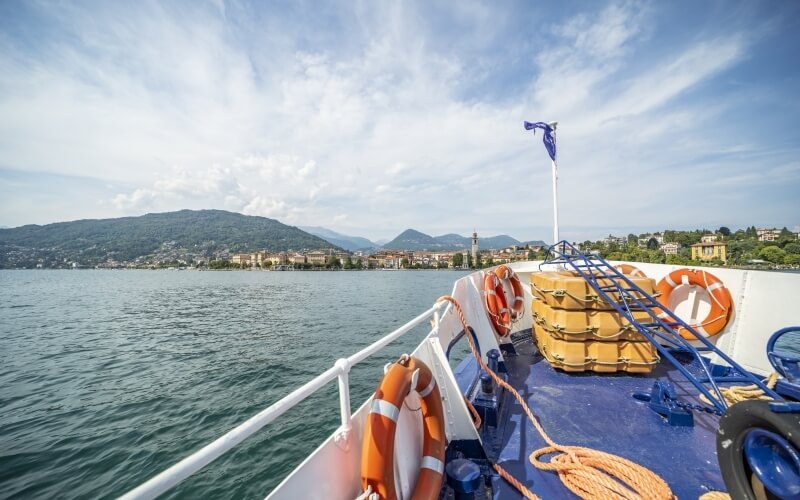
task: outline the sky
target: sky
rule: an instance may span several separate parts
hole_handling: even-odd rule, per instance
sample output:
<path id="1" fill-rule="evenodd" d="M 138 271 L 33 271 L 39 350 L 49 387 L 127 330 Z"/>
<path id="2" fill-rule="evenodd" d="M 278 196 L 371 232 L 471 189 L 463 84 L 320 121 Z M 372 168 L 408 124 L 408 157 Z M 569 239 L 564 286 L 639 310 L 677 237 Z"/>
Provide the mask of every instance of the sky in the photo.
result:
<path id="1" fill-rule="evenodd" d="M 521 240 L 552 239 L 553 212 L 551 166 L 540 135 L 523 129 L 523 121 L 557 121 L 560 237 L 577 240 L 669 229 L 759 226 L 800 228 L 800 3 L 792 1 L 660 2 L 430 1 L 218 2 L 0 2 L 0 227 L 91 218 L 106 218 L 185 209 L 221 209 L 273 218 L 290 225 L 317 226 L 372 239 L 390 239 L 408 227 L 430 234 L 507 234 Z"/>

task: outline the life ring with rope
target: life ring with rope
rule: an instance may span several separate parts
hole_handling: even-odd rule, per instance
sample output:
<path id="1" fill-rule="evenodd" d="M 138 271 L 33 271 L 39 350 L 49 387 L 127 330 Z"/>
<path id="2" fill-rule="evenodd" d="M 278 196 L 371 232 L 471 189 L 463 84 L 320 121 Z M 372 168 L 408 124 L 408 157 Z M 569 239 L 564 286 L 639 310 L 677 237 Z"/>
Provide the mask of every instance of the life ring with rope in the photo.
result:
<path id="1" fill-rule="evenodd" d="M 641 277 L 643 278 L 648 277 L 641 270 L 634 266 L 629 264 L 624 263 L 613 267 L 617 270 L 624 275 L 636 277 Z"/>
<path id="2" fill-rule="evenodd" d="M 712 274 L 702 270 L 683 268 L 674 271 L 660 280 L 656 288 L 659 294 L 658 301 L 662 306 L 669 307 L 670 294 L 680 286 L 688 285 L 702 287 L 708 292 L 711 299 L 711 308 L 705 319 L 700 322 L 688 323 L 692 328 L 705 337 L 711 337 L 721 332 L 725 327 L 733 310 L 732 299 L 730 292 L 721 280 Z M 681 325 L 677 330 L 684 339 L 695 340 L 695 335 Z M 662 319 L 671 319 L 666 312 L 659 310 L 658 317 Z"/>
<path id="3" fill-rule="evenodd" d="M 484 292 L 487 310 L 491 324 L 497 335 L 504 337 L 510 333 L 512 324 L 520 318 L 524 309 L 524 295 L 520 280 L 511 268 L 505 265 L 501 265 L 497 269 L 486 272 L 484 278 Z M 509 307 L 504 284 L 507 284 L 514 294 L 513 306 Z"/>
<path id="4" fill-rule="evenodd" d="M 504 264 L 497 267 L 495 273 L 500 280 L 502 284 L 508 284 L 514 292 L 514 304 L 510 307 L 511 311 L 511 321 L 516 322 L 522 315 L 524 311 L 524 294 L 520 279 L 512 269 Z"/>
<path id="5" fill-rule="evenodd" d="M 364 491 L 370 490 L 378 494 L 381 499 L 398 499 L 394 473 L 395 437 L 399 415 L 405 399 L 412 390 L 419 394 L 424 434 L 420 471 L 411 498 L 425 500 L 434 500 L 438 498 L 443 479 L 446 441 L 444 422 L 444 413 L 441 396 L 430 368 L 418 358 L 405 355 L 391 365 L 374 393 L 364 431 L 364 438 L 362 442 L 361 475 L 361 484 Z"/>

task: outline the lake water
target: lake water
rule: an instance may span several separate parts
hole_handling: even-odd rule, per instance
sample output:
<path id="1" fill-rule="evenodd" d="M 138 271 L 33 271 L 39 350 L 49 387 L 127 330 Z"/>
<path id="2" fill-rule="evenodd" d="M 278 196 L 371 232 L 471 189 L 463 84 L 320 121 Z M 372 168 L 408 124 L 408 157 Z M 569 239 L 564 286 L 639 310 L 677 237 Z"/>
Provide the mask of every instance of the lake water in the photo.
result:
<path id="1" fill-rule="evenodd" d="M 352 354 L 430 307 L 438 296 L 450 293 L 454 281 L 466 273 L 453 271 L 347 272 L 53 271 L 0 271 L 0 497 L 55 497 L 90 498 L 118 496 L 216 438 L 332 365 L 337 358 Z M 334 382 L 170 492 L 165 498 L 221 497 L 262 498 L 338 426 L 338 391 Z M 375 389 L 385 364 L 416 346 L 429 329 L 420 327 L 353 369 L 351 376 L 351 398 L 354 411 Z"/>

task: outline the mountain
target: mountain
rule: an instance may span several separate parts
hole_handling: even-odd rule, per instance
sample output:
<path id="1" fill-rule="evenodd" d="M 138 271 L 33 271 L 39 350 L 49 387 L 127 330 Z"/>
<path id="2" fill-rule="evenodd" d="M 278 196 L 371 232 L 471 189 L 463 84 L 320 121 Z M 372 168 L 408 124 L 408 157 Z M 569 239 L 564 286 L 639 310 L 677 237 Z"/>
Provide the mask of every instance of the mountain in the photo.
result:
<path id="1" fill-rule="evenodd" d="M 536 246 L 545 247 L 549 246 L 548 244 L 541 240 L 532 240 L 530 241 L 522 242 L 523 247 L 524 246 L 526 245 L 532 247 Z"/>
<path id="2" fill-rule="evenodd" d="M 137 217 L 76 221 L 42 225 L 30 225 L 0 230 L 0 268 L 19 267 L 34 267 L 38 264 L 48 267 L 63 267 L 65 262 L 76 262 L 82 265 L 94 265 L 111 259 L 122 262 L 153 256 L 158 259 L 184 259 L 206 260 L 218 254 L 254 251 L 264 249 L 271 251 L 331 248 L 330 243 L 318 237 L 271 219 L 217 210 L 184 211 L 155 213 Z"/>
<path id="3" fill-rule="evenodd" d="M 407 229 L 393 240 L 383 245 L 384 248 L 391 249 L 418 250 L 444 251 L 465 250 L 471 249 L 471 238 L 462 236 L 457 234 L 446 234 L 441 236 L 433 237 L 412 229 Z M 523 245 L 518 240 L 506 235 L 492 236 L 494 237 L 478 238 L 478 244 L 480 249 L 500 249 L 509 247 L 515 245 Z"/>
<path id="4" fill-rule="evenodd" d="M 345 235 L 322 227 L 312 226 L 299 226 L 298 228 L 308 233 L 319 237 L 337 246 L 350 251 L 375 248 L 379 247 L 380 245 L 365 238 L 361 237 Z"/>

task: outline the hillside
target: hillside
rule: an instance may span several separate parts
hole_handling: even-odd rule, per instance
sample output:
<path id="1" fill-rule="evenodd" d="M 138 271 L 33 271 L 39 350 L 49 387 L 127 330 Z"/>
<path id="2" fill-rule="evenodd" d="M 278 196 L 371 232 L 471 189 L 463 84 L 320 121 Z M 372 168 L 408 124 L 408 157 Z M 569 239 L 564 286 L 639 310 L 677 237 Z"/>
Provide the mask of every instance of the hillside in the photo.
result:
<path id="1" fill-rule="evenodd" d="M 380 245 L 362 237 L 346 235 L 322 227 L 312 226 L 299 226 L 300 229 L 308 233 L 319 237 L 337 246 L 349 251 L 354 251 L 358 250 L 375 248 L 380 246 Z"/>
<path id="2" fill-rule="evenodd" d="M 391 249 L 418 250 L 445 251 L 466 250 L 471 248 L 471 238 L 462 236 L 457 234 L 446 234 L 441 236 L 433 237 L 412 229 L 408 229 L 391 241 L 383 245 L 384 248 Z M 509 247 L 513 245 L 525 245 L 510 236 L 504 235 L 499 235 L 494 237 L 478 238 L 478 244 L 480 249 L 500 249 Z"/>
<path id="3" fill-rule="evenodd" d="M 45 267 L 63 267 L 66 262 L 76 262 L 80 265 L 91 266 L 111 259 L 120 262 L 129 262 L 151 256 L 161 259 L 206 260 L 218 254 L 265 249 L 275 251 L 331 248 L 330 242 L 269 218 L 244 215 L 220 210 L 183 211 L 148 214 L 143 216 L 67 222 L 44 225 L 30 225 L 8 229 L 0 229 L 0 268 L 31 267 L 41 264 Z"/>

